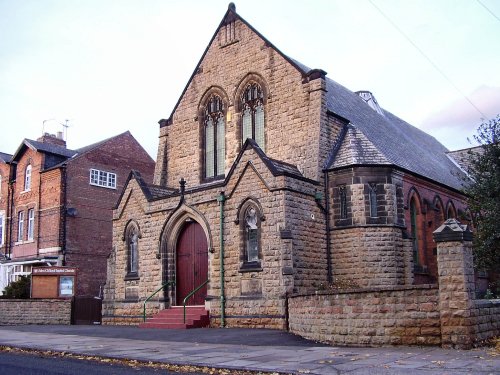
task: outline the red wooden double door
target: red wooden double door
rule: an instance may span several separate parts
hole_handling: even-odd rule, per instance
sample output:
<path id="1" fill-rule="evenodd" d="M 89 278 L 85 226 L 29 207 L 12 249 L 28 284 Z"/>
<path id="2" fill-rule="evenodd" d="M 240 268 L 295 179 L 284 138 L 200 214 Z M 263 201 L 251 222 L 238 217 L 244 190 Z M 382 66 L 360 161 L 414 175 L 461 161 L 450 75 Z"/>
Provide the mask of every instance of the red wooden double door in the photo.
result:
<path id="1" fill-rule="evenodd" d="M 177 241 L 176 254 L 176 293 L 177 305 L 182 305 L 185 297 L 208 279 L 208 245 L 206 236 L 200 224 L 195 221 L 185 222 Z M 187 301 L 187 305 L 204 305 L 207 294 L 207 286 L 205 285 Z"/>

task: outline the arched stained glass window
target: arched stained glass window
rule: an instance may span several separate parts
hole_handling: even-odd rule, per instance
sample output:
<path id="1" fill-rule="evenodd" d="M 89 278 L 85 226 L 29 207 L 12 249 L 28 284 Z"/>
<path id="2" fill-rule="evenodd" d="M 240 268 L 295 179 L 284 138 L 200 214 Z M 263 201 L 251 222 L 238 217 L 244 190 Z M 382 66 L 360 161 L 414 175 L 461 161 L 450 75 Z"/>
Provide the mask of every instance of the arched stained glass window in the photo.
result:
<path id="1" fill-rule="evenodd" d="M 263 93 L 261 87 L 256 83 L 252 83 L 247 85 L 242 95 L 241 101 L 242 103 L 242 142 L 244 143 L 247 138 L 254 139 L 261 149 L 265 151 L 265 117 L 264 110 Z"/>
<path id="2" fill-rule="evenodd" d="M 205 107 L 204 120 L 205 150 L 204 156 L 205 158 L 205 178 L 211 178 L 224 175 L 225 165 L 225 125 L 224 104 L 221 98 L 217 95 L 212 95 L 209 99 Z"/>
<path id="3" fill-rule="evenodd" d="M 420 257 L 419 240 L 419 225 L 417 215 L 417 206 L 415 200 L 416 199 L 412 199 L 410 205 L 411 232 L 413 239 L 413 255 L 414 265 L 417 267 L 421 265 Z"/>
<path id="4" fill-rule="evenodd" d="M 138 277 L 139 265 L 139 238 L 141 237 L 138 225 L 134 222 L 130 222 L 127 227 L 125 233 L 125 238 L 127 254 L 127 278 L 134 278 Z"/>
<path id="5" fill-rule="evenodd" d="M 246 262 L 257 262 L 259 259 L 259 233 L 257 213 L 256 209 L 252 206 L 250 206 L 245 213 L 246 242 Z"/>

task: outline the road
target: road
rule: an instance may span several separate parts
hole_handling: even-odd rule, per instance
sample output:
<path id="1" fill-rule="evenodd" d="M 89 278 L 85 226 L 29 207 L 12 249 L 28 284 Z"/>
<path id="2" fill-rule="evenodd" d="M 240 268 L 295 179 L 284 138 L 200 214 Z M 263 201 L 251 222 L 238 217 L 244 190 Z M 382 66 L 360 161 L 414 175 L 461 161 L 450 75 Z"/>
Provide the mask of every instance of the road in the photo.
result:
<path id="1" fill-rule="evenodd" d="M 171 372 L 163 369 L 150 368 L 98 362 L 90 360 L 86 360 L 71 358 L 41 356 L 33 354 L 27 354 L 8 352 L 0 352 L 0 374 L 5 375 L 67 375 L 80 374 L 91 375 L 95 374 L 104 375 L 134 375 L 141 374 L 150 375 L 189 374 L 193 375 L 194 373 Z"/>

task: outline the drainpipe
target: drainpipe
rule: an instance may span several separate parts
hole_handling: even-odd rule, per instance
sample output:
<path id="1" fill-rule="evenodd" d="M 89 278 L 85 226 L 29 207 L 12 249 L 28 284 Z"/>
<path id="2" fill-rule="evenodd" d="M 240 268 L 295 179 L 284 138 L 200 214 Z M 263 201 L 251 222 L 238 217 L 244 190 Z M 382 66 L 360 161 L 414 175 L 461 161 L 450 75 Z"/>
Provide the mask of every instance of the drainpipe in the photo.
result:
<path id="1" fill-rule="evenodd" d="M 327 279 L 329 284 L 331 284 L 333 280 L 332 279 L 331 255 L 330 238 L 330 226 L 329 207 L 329 203 L 328 186 L 329 182 L 328 177 L 328 172 L 324 170 L 324 191 L 325 207 L 320 203 L 323 198 L 320 192 L 316 191 L 315 194 L 315 200 L 317 205 L 321 210 L 325 216 L 326 242 L 327 271 Z"/>
<path id="2" fill-rule="evenodd" d="M 63 255 L 62 262 L 62 266 L 66 266 L 66 255 L 67 251 L 66 247 L 67 241 L 66 237 L 67 233 L 67 227 L 66 229 L 67 221 L 67 164 L 63 164 L 61 170 L 61 183 L 62 187 L 61 191 L 62 195 L 61 222 L 61 233 L 60 237 L 62 254 Z"/>
<path id="3" fill-rule="evenodd" d="M 329 193 L 328 188 L 329 182 L 328 171 L 324 171 L 324 183 L 325 205 L 325 216 L 326 236 L 327 268 L 327 272 L 328 282 L 330 285 L 333 281 L 332 273 L 331 256 L 330 234 L 330 230 L 329 197 Z"/>
<path id="4" fill-rule="evenodd" d="M 6 247 L 7 245 L 6 252 L 7 256 L 11 261 L 12 257 L 12 238 L 14 218 L 13 219 L 14 211 L 14 200 L 15 186 L 13 181 L 9 177 L 8 194 L 8 205 L 6 225 L 8 228 L 6 235 Z"/>
<path id="5" fill-rule="evenodd" d="M 225 327 L 225 303 L 224 280 L 224 239 L 223 235 L 224 227 L 224 203 L 226 199 L 224 192 L 220 192 L 220 194 L 217 198 L 220 208 L 220 256 L 219 254 L 220 260 L 220 294 L 221 312 L 220 317 L 221 315 L 221 328 Z"/>

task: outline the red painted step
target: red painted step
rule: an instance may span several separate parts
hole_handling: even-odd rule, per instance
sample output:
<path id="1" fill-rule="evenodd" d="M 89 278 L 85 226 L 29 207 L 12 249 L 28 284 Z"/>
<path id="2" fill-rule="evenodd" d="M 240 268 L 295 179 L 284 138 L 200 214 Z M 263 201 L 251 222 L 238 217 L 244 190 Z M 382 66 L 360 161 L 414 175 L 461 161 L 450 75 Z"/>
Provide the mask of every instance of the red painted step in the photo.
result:
<path id="1" fill-rule="evenodd" d="M 162 310 L 157 314 L 147 319 L 146 322 L 139 324 L 139 328 L 149 328 L 172 329 L 179 329 L 200 328 L 209 326 L 209 314 L 204 306 L 186 306 L 186 320 L 184 324 L 184 316 L 183 307 L 176 307 L 178 306 Z"/>

